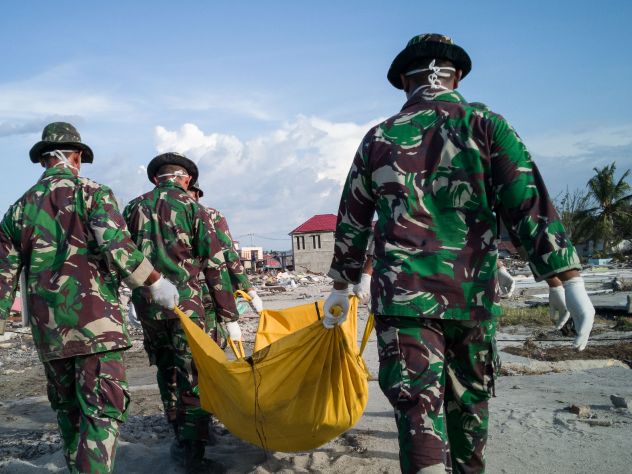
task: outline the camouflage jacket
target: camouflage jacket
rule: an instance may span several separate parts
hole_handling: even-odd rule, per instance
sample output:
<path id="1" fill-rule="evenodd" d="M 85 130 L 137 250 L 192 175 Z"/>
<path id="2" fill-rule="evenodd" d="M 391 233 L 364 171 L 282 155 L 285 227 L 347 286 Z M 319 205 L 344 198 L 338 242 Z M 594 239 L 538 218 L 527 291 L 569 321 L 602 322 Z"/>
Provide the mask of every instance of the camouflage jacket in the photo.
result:
<path id="1" fill-rule="evenodd" d="M 223 253 L 234 290 L 240 289 L 246 291 L 250 290 L 252 286 L 245 272 L 238 253 L 235 248 L 235 244 L 230 233 L 226 218 L 221 212 L 213 208 L 207 208 L 212 222 L 223 249 Z"/>
<path id="2" fill-rule="evenodd" d="M 499 115 L 469 106 L 457 91 L 446 91 L 428 100 L 417 94 L 407 101 L 401 112 L 371 129 L 364 138 L 355 156 L 342 193 L 337 222 L 334 256 L 329 275 L 336 281 L 356 283 L 359 279 L 373 214 L 377 213 L 374 272 L 371 287 L 373 312 L 377 315 L 420 317 L 467 320 L 484 320 L 501 313 L 496 291 L 497 229 L 496 212 L 501 216 L 516 243 L 526 250 L 535 279 L 540 280 L 565 270 L 580 268 L 578 257 L 549 198 L 541 176 L 524 145 L 509 124 Z"/>
<path id="3" fill-rule="evenodd" d="M 20 271 L 26 272 L 28 303 L 34 341 L 42 360 L 50 360 L 129 347 L 130 343 L 119 302 L 120 278 L 130 287 L 142 285 L 154 268 L 132 242 L 111 190 L 88 179 L 74 176 L 68 169 L 52 167 L 48 169 L 37 183 L 9 208 L 0 225 L 0 318 L 7 318 L 14 296 Z"/>
<path id="4" fill-rule="evenodd" d="M 202 292 L 199 276 L 202 272 L 209 288 L 218 316 L 227 321 L 236 320 L 238 316 L 235 305 L 230 281 L 220 243 L 208 214 L 201 205 L 187 195 L 186 191 L 176 183 L 166 181 L 161 183 L 151 191 L 131 201 L 123 212 L 133 239 L 144 254 L 162 274 L 178 287 L 180 299 L 180 306 L 185 313 L 193 318 L 203 317 Z M 166 319 L 173 319 L 177 318 L 174 312 L 165 310 L 150 302 L 149 292 L 145 288 L 135 290 L 132 296 L 139 318 Z"/>

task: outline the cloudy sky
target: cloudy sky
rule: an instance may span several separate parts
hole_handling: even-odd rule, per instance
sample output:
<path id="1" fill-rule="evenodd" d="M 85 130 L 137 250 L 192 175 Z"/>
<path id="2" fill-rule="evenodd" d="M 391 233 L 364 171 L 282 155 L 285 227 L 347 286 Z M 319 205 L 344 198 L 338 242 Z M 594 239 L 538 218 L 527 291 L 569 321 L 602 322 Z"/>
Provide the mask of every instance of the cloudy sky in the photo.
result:
<path id="1" fill-rule="evenodd" d="M 198 162 L 206 203 L 226 213 L 233 233 L 244 244 L 255 243 L 274 249 L 290 248 L 288 232 L 316 213 L 336 213 L 342 183 L 359 141 L 370 126 L 397 112 L 403 103 L 403 94 L 389 85 L 385 74 L 392 60 L 412 36 L 426 31 L 450 34 L 473 58 L 473 70 L 460 87 L 467 100 L 482 101 L 509 119 L 525 141 L 546 178 L 552 196 L 566 189 L 584 188 L 595 167 L 616 161 L 618 170 L 632 169 L 632 27 L 632 4 L 624 0 L 598 3 L 585 1 L 472 2 L 389 1 L 249 2 L 159 1 L 144 2 L 4 1 L 1 7 L 0 36 L 3 52 L 0 67 L 0 147 L 2 158 L 0 209 L 3 213 L 38 177 L 42 170 L 28 161 L 28 150 L 39 138 L 44 124 L 61 119 L 74 123 L 95 153 L 95 164 L 83 167 L 82 174 L 112 187 L 122 204 L 151 187 L 143 168 L 156 153 L 175 149 Z"/>

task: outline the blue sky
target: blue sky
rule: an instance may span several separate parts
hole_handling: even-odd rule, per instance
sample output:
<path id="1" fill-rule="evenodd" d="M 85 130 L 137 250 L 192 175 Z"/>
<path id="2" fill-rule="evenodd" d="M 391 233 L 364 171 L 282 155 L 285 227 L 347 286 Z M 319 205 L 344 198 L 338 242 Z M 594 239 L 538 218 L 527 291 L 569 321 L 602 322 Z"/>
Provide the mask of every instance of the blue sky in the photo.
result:
<path id="1" fill-rule="evenodd" d="M 542 171 L 553 196 L 564 189 L 583 188 L 594 167 L 616 161 L 619 170 L 632 169 L 632 94 L 628 85 L 632 76 L 632 3 L 624 1 L 596 2 L 579 1 L 481 2 L 364 1 L 269 2 L 133 2 L 5 1 L 0 7 L 0 42 L 4 45 L 0 73 L 0 143 L 5 171 L 1 176 L 0 208 L 2 212 L 38 178 L 41 168 L 28 162 L 28 152 L 47 122 L 62 119 L 75 123 L 95 152 L 95 164 L 83 167 L 82 174 L 111 186 L 123 204 L 150 187 L 142 168 L 156 153 L 172 149 L 186 153 L 199 163 L 206 202 L 226 213 L 234 235 L 257 234 L 255 241 L 269 248 L 290 248 L 287 232 L 315 213 L 336 212 L 342 182 L 360 138 L 372 124 L 400 110 L 404 96 L 385 80 L 390 62 L 412 36 L 426 31 L 450 34 L 473 58 L 473 70 L 459 88 L 467 99 L 482 101 L 509 119 L 525 141 Z"/>

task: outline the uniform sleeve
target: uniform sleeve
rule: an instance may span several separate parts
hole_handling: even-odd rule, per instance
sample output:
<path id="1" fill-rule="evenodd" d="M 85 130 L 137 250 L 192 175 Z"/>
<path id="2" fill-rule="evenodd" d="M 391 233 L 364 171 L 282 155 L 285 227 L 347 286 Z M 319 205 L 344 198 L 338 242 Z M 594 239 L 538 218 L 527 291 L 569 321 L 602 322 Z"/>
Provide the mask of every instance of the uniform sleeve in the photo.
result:
<path id="1" fill-rule="evenodd" d="M 368 239 L 371 232 L 371 222 L 375 208 L 375 203 L 371 183 L 371 175 L 368 159 L 370 153 L 372 141 L 372 130 L 363 140 L 355 156 L 344 186 L 340 202 L 336 225 L 334 254 L 331 266 L 328 274 L 334 281 L 350 283 L 356 283 L 360 280 L 366 252 Z"/>
<path id="2" fill-rule="evenodd" d="M 0 224 L 0 320 L 6 320 L 10 314 L 10 310 L 14 300 L 22 264 L 21 257 L 18 249 L 14 243 L 18 241 L 17 237 L 19 234 L 16 230 L 16 215 L 18 208 L 14 205 L 8 210 Z"/>
<path id="3" fill-rule="evenodd" d="M 217 236 L 223 249 L 223 253 L 233 288 L 238 288 L 247 291 L 253 287 L 245 272 L 238 253 L 235 249 L 235 245 L 230 232 L 225 216 L 218 211 L 213 214 L 213 222 Z"/>
<path id="4" fill-rule="evenodd" d="M 203 268 L 203 273 L 214 303 L 217 317 L 224 321 L 234 321 L 239 318 L 234 299 L 230 278 L 224 257 L 223 250 L 208 212 L 204 211 L 200 208 L 198 212 L 197 226 L 194 245 L 197 253 L 200 257 L 204 258 L 206 263 Z"/>
<path id="5" fill-rule="evenodd" d="M 101 186 L 94 194 L 92 205 L 89 210 L 88 219 L 88 224 L 94 235 L 101 252 L 107 256 L 108 260 L 126 284 L 132 289 L 143 285 L 154 269 L 149 261 L 136 246 L 132 240 L 123 217 L 119 212 L 117 203 L 110 189 Z"/>
<path id="6" fill-rule="evenodd" d="M 492 181 L 497 209 L 510 234 L 515 245 L 522 247 L 526 253 L 536 281 L 540 281 L 560 272 L 573 269 L 581 269 L 580 262 L 574 247 L 568 237 L 557 213 L 550 199 L 541 175 L 526 148 L 516 133 L 502 117 L 494 116 L 493 121 L 492 154 Z"/>

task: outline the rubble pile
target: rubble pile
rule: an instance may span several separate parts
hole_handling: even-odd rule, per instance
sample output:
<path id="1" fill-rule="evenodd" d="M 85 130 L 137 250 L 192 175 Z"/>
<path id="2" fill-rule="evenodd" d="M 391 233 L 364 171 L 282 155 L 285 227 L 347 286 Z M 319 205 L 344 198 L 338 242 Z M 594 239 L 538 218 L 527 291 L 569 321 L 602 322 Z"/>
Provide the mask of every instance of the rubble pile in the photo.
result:
<path id="1" fill-rule="evenodd" d="M 327 276 L 323 274 L 294 272 L 287 271 L 261 276 L 256 276 L 250 279 L 258 287 L 258 291 L 262 295 L 271 294 L 296 290 L 297 288 L 325 284 L 330 284 L 332 280 Z"/>
<path id="2" fill-rule="evenodd" d="M 38 364 L 39 360 L 33 341 L 30 328 L 21 327 L 21 322 L 11 322 L 7 327 L 7 331 L 4 336 L 0 336 L 0 349 L 4 356 L 0 358 L 0 375 L 9 375 L 23 372 L 26 368 Z"/>

